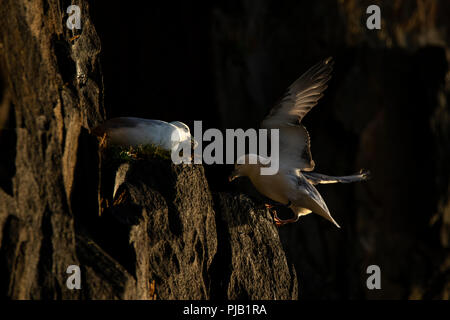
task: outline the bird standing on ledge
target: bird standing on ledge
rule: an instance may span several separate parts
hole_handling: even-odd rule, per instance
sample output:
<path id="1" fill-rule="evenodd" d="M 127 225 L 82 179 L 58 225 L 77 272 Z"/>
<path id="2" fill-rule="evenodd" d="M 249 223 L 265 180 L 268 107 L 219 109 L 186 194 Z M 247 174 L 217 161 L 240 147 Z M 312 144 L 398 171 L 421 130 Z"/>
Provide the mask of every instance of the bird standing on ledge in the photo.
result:
<path id="1" fill-rule="evenodd" d="M 229 181 L 241 176 L 248 176 L 257 191 L 272 200 L 290 208 L 294 214 L 294 218 L 283 220 L 279 219 L 275 210 L 273 210 L 274 220 L 278 226 L 298 221 L 299 217 L 314 212 L 340 227 L 331 215 L 328 208 L 320 194 L 314 186 L 316 184 L 339 183 L 346 183 L 366 180 L 369 176 L 368 172 L 361 171 L 355 175 L 335 177 L 311 172 L 315 166 L 310 149 L 310 138 L 308 132 L 301 122 L 304 116 L 317 104 L 323 93 L 331 76 L 333 61 L 330 57 L 313 66 L 291 85 L 279 103 L 272 109 L 267 117 L 261 122 L 261 127 L 267 129 L 279 129 L 279 172 L 274 175 L 260 175 L 261 167 L 268 167 L 270 160 L 259 155 L 249 154 L 242 156 L 237 162 L 234 170 L 230 176 Z M 256 162 L 249 159 L 255 158 L 259 161 L 255 164 L 249 164 Z M 272 211 L 273 205 L 265 204 Z"/>

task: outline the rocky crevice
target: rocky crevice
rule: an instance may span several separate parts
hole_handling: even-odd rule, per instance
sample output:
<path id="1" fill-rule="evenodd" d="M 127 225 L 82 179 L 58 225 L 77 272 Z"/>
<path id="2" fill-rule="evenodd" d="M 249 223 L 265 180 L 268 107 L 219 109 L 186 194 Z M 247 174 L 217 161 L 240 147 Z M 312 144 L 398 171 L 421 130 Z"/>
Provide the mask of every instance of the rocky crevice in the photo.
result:
<path id="1" fill-rule="evenodd" d="M 149 281 L 155 280 L 157 297 L 164 299 L 297 299 L 296 278 L 289 268 L 275 227 L 264 209 L 254 210 L 254 204 L 248 199 L 228 194 L 211 195 L 202 166 L 174 165 L 168 160 L 155 159 L 122 164 L 116 174 L 123 177 L 110 207 L 102 214 L 102 219 L 115 223 L 117 228 L 108 230 L 115 235 L 109 238 L 111 242 L 131 243 L 128 249 L 119 251 L 114 245 L 117 260 L 135 263 L 135 272 L 131 272 L 136 279 L 138 291 L 142 293 L 148 292 Z M 121 229 L 122 237 L 116 237 Z"/>

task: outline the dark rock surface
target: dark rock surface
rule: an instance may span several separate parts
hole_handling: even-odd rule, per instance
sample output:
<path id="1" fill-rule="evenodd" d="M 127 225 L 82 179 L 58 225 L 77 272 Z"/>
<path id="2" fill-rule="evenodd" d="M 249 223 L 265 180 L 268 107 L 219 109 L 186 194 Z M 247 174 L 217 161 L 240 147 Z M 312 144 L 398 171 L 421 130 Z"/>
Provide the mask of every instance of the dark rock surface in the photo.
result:
<path id="1" fill-rule="evenodd" d="M 248 198 L 242 195 L 233 195 L 225 193 L 220 193 L 215 196 L 216 211 L 221 213 L 216 220 L 219 238 L 218 259 L 217 267 L 221 269 L 220 273 L 223 278 L 216 293 L 227 293 L 227 299 L 262 299 L 266 300 L 277 299 L 297 299 L 298 293 L 298 283 L 296 274 L 292 264 L 287 259 L 280 241 L 278 231 L 268 211 L 263 207 L 259 207 Z"/>
<path id="2" fill-rule="evenodd" d="M 89 18 L 87 1 L 82 1 L 80 5 L 84 18 L 82 35 L 74 41 L 69 41 L 75 34 L 65 26 L 65 3 L 36 1 L 2 1 L 0 8 L 0 57 L 3 77 L 2 82 L 8 84 L 1 89 L 9 92 L 10 100 L 6 105 L 14 111 L 14 122 L 10 123 L 10 131 L 17 148 L 2 150 L 2 157 L 16 159 L 7 181 L 3 181 L 0 197 L 0 236 L 1 244 L 0 271 L 1 295 L 15 299 L 80 298 L 80 291 L 66 290 L 67 267 L 72 264 L 80 265 L 80 257 L 77 253 L 77 236 L 75 216 L 98 212 L 97 198 L 98 168 L 96 140 L 88 136 L 88 129 L 104 117 L 102 76 L 99 69 L 98 56 L 100 49 L 100 41 Z M 90 173 L 89 179 L 83 178 L 82 172 Z"/>
<path id="3" fill-rule="evenodd" d="M 202 166 L 175 166 L 168 160 L 138 161 L 119 170 L 125 178 L 112 198 L 115 173 L 99 151 L 97 138 L 88 134 L 104 117 L 102 76 L 98 61 L 100 42 L 90 18 L 88 1 L 81 1 L 83 27 L 81 33 L 65 28 L 67 2 L 51 2 L 3 1 L 0 10 L 2 82 L 6 84 L 2 108 L 14 108 L 15 129 L 10 129 L 18 143 L 15 152 L 3 145 L 9 154 L 3 155 L 9 162 L 2 162 L 2 169 L 13 166 L 14 171 L 3 177 L 0 193 L 0 295 L 14 299 L 153 299 L 150 287 L 155 282 L 157 299 L 207 299 L 211 297 L 261 299 L 297 299 L 295 273 L 287 265 L 278 235 L 269 218 L 252 218 L 242 227 L 247 235 L 245 242 L 236 240 L 233 215 L 241 213 L 239 203 L 216 211 Z M 66 286 L 68 265 L 80 265 L 82 277 L 82 290 L 69 290 Z M 225 228 L 232 238 L 219 238 L 217 234 L 219 228 Z M 225 264 L 229 274 L 228 279 L 217 270 L 223 267 L 218 261 Z"/>
<path id="4" fill-rule="evenodd" d="M 227 195 L 218 195 L 214 203 L 201 165 L 174 165 L 168 160 L 155 159 L 123 164 L 119 167 L 118 174 L 125 177 L 117 188 L 113 205 L 102 214 L 102 218 L 108 226 L 108 232 L 101 232 L 101 242 L 123 265 L 127 265 L 143 289 L 142 293 L 148 292 L 148 282 L 155 279 L 157 296 L 162 299 L 207 299 L 211 298 L 232 299 L 297 299 L 297 285 L 295 272 L 288 267 L 282 246 L 276 229 L 265 210 L 255 211 L 253 203 Z M 130 243 L 129 247 L 118 251 L 118 246 Z"/>
<path id="5" fill-rule="evenodd" d="M 450 295 L 450 190 L 449 31 L 450 2 L 446 0 L 403 1 L 314 1 L 236 0 L 214 2 L 184 1 L 180 4 L 149 2 L 145 11 L 119 1 L 99 2 L 77 1 L 82 10 L 82 31 L 72 31 L 65 27 L 70 1 L 46 1 L 2 0 L 0 7 L 0 295 L 10 298 L 87 298 L 150 298 L 149 283 L 155 279 L 158 298 L 243 298 L 296 298 L 322 299 L 365 298 L 427 298 L 448 299 Z M 366 184 L 318 186 L 341 230 L 314 215 L 301 218 L 299 223 L 281 228 L 278 236 L 260 202 L 239 195 L 226 181 L 227 166 L 177 167 L 156 161 L 142 167 L 133 170 L 116 195 L 125 202 L 114 204 L 112 197 L 115 172 L 102 169 L 97 141 L 88 132 L 106 117 L 131 116 L 185 121 L 204 120 L 204 128 L 254 128 L 289 84 L 308 67 L 327 56 L 335 57 L 335 72 L 323 99 L 303 120 L 311 135 L 312 152 L 318 171 L 332 175 L 347 174 L 370 168 L 373 178 Z M 82 266 L 83 290 L 72 291 L 65 289 L 66 269 L 71 263 Z M 365 26 L 367 5 L 379 4 L 382 12 L 382 31 L 368 30 Z M 382 274 L 382 290 L 369 291 L 365 286 L 367 265 L 379 264 Z M 285 256 L 277 239 L 281 238 Z"/>
<path id="6" fill-rule="evenodd" d="M 112 226 L 109 240 L 108 235 L 102 236 L 103 242 L 121 263 L 127 266 L 137 279 L 142 293 L 149 292 L 149 281 L 155 280 L 157 297 L 161 299 L 209 299 L 211 294 L 211 265 L 217 253 L 217 237 L 212 198 L 201 166 L 176 166 L 171 164 L 170 160 L 155 160 L 153 161 L 141 161 L 127 166 L 125 181 L 118 187 L 116 195 L 116 204 L 102 214 L 102 219 Z M 130 247 L 117 250 L 119 246 L 128 243 Z"/>

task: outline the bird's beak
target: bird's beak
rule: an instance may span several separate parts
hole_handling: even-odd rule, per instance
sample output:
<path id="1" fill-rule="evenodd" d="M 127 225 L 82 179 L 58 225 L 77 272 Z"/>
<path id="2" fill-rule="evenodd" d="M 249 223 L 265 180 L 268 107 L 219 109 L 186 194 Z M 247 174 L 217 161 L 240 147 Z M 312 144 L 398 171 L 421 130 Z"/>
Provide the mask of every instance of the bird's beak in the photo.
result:
<path id="1" fill-rule="evenodd" d="M 231 182 L 235 179 L 241 176 L 240 175 L 235 169 L 230 175 L 228 179 L 229 179 L 229 182 Z"/>
<path id="2" fill-rule="evenodd" d="M 307 208 L 313 211 L 313 212 L 321 216 L 334 224 L 339 228 L 340 228 L 339 224 L 337 223 L 331 215 L 327 206 L 325 202 L 318 191 L 313 185 L 308 182 L 308 186 L 307 190 L 309 198 L 309 208 Z"/>

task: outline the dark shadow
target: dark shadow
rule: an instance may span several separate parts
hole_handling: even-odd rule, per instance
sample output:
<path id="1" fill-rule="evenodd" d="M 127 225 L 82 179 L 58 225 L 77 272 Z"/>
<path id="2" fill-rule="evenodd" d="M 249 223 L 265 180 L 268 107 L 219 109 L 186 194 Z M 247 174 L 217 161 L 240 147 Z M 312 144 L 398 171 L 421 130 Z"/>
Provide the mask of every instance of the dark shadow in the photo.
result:
<path id="1" fill-rule="evenodd" d="M 16 143 L 17 139 L 15 114 L 14 105 L 11 100 L 8 91 L 7 93 L 8 88 L 3 75 L 2 75 L 0 69 L 0 117 L 2 116 L 6 118 L 0 118 L 0 150 L 2 150 L 2 154 L 0 158 L 0 188 L 10 195 L 13 195 L 12 180 L 16 173 L 16 167 L 15 163 L 16 157 Z"/>

